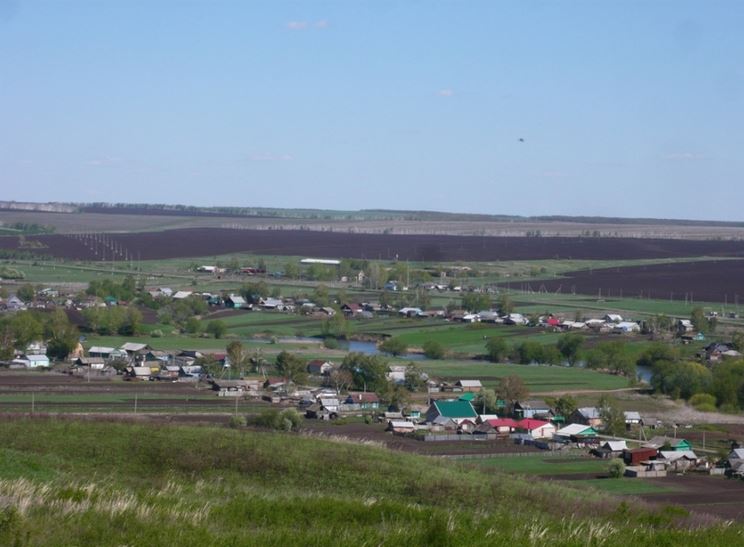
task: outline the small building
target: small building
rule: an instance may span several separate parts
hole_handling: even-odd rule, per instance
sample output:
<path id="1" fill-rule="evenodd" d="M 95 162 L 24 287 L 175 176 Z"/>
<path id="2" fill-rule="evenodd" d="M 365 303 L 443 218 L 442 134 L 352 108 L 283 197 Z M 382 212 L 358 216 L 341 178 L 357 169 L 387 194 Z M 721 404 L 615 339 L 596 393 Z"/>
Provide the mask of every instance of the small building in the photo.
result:
<path id="1" fill-rule="evenodd" d="M 463 392 L 468 392 L 477 393 L 481 391 L 483 386 L 480 380 L 464 380 L 460 379 L 456 384 L 457 386 L 461 387 Z"/>
<path id="2" fill-rule="evenodd" d="M 650 440 L 643 444 L 643 447 L 652 448 L 660 451 L 662 449 L 674 451 L 692 451 L 692 445 L 687 440 L 679 438 L 673 438 L 662 436 L 657 436 L 650 439 Z"/>
<path id="3" fill-rule="evenodd" d="M 247 390 L 246 382 L 242 380 L 212 380 L 212 389 L 216 391 L 218 396 L 225 397 L 241 397 Z"/>
<path id="4" fill-rule="evenodd" d="M 330 374 L 335 368 L 333 363 L 329 361 L 320 359 L 315 359 L 309 361 L 306 368 L 308 373 L 314 375 L 320 375 L 325 376 Z"/>
<path id="5" fill-rule="evenodd" d="M 152 369 L 148 366 L 135 366 L 127 368 L 127 377 L 132 379 L 145 381 L 150 380 L 152 373 Z"/>
<path id="6" fill-rule="evenodd" d="M 639 333 L 641 330 L 640 325 L 637 323 L 629 321 L 621 321 L 613 326 L 612 331 L 616 333 L 625 334 Z"/>
<path id="7" fill-rule="evenodd" d="M 592 452 L 599 457 L 608 459 L 610 458 L 621 457 L 627 449 L 626 441 L 606 441 L 597 449 Z"/>
<path id="8" fill-rule="evenodd" d="M 358 405 L 361 410 L 374 410 L 379 408 L 380 401 L 378 395 L 373 392 L 350 392 L 345 400 L 345 404 L 354 405 Z"/>
<path id="9" fill-rule="evenodd" d="M 101 358 L 105 360 L 111 358 L 113 353 L 115 352 L 115 348 L 111 347 L 96 346 L 92 346 L 88 351 L 89 357 Z"/>
<path id="10" fill-rule="evenodd" d="M 490 419 L 486 421 L 497 433 L 502 434 L 507 434 L 511 433 L 515 431 L 518 425 L 516 421 L 510 418 L 500 418 L 498 419 Z"/>
<path id="11" fill-rule="evenodd" d="M 322 408 L 328 412 L 335 413 L 339 412 L 340 403 L 337 398 L 320 398 L 319 402 Z"/>
<path id="12" fill-rule="evenodd" d="M 583 424 L 572 423 L 556 431 L 554 437 L 567 441 L 583 444 L 592 443 L 598 438 L 598 432 L 593 427 Z"/>
<path id="13" fill-rule="evenodd" d="M 698 459 L 697 455 L 691 450 L 680 450 L 664 451 L 660 450 L 657 460 L 666 464 L 668 470 L 679 472 L 683 472 L 695 467 L 697 465 Z"/>
<path id="14" fill-rule="evenodd" d="M 105 366 L 105 362 L 103 358 L 97 357 L 79 357 L 72 363 L 79 367 L 90 367 L 91 370 L 103 370 Z"/>
<path id="15" fill-rule="evenodd" d="M 649 447 L 641 447 L 639 448 L 623 450 L 622 457 L 625 464 L 629 466 L 637 466 L 648 460 L 656 457 L 658 453 L 657 449 Z"/>
<path id="16" fill-rule="evenodd" d="M 635 411 L 625 411 L 624 413 L 626 428 L 629 429 L 633 426 L 639 425 L 643 425 L 643 421 L 641 416 L 639 412 Z"/>
<path id="17" fill-rule="evenodd" d="M 526 432 L 535 439 L 540 438 L 552 438 L 556 432 L 556 428 L 552 423 L 542 420 L 526 418 L 517 422 L 517 430 L 521 430 Z"/>
<path id="18" fill-rule="evenodd" d="M 595 407 L 583 407 L 576 409 L 570 417 L 570 421 L 590 426 L 596 428 L 601 427 L 603 423 L 599 409 Z"/>
<path id="19" fill-rule="evenodd" d="M 252 309 L 252 305 L 248 304 L 246 300 L 240 295 L 231 294 L 225 298 L 224 301 L 226 307 L 234 309 Z"/>
<path id="20" fill-rule="evenodd" d="M 518 418 L 533 418 L 550 419 L 553 415 L 552 410 L 549 405 L 542 400 L 535 399 L 533 400 L 519 401 L 514 404 L 514 415 Z"/>
<path id="21" fill-rule="evenodd" d="M 426 413 L 426 422 L 432 422 L 439 417 L 449 418 L 455 420 L 472 419 L 474 422 L 478 416 L 471 403 L 467 401 L 453 400 L 439 400 L 432 403 Z"/>
<path id="22" fill-rule="evenodd" d="M 608 313 L 603 318 L 605 322 L 610 323 L 619 323 L 623 322 L 623 318 L 621 315 L 617 314 Z"/>
<path id="23" fill-rule="evenodd" d="M 415 430 L 415 424 L 412 422 L 404 420 L 389 420 L 386 430 L 395 433 L 400 434 L 413 433 Z"/>

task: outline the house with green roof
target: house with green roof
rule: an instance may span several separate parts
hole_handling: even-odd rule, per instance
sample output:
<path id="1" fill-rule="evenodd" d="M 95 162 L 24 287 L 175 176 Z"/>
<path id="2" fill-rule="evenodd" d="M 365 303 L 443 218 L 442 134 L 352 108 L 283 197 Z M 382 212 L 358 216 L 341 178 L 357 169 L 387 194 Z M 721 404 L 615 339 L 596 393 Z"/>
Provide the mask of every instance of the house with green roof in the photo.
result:
<path id="1" fill-rule="evenodd" d="M 660 450 L 668 448 L 673 451 L 692 451 L 692 446 L 690 442 L 684 439 L 678 438 L 673 438 L 662 436 L 658 436 L 652 438 L 643 445 L 643 447 L 653 448 Z"/>
<path id="2" fill-rule="evenodd" d="M 470 401 L 462 400 L 443 400 L 433 401 L 426 413 L 426 421 L 431 422 L 440 417 L 449 418 L 456 421 L 468 419 L 474 421 L 478 416 Z"/>

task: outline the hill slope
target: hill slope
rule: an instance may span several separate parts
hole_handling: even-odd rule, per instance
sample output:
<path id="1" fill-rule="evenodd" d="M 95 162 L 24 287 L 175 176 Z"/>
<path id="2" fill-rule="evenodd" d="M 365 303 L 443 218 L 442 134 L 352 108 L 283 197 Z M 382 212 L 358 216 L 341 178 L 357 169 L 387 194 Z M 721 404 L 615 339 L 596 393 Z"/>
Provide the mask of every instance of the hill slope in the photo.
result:
<path id="1" fill-rule="evenodd" d="M 601 495 L 500 474 L 490 474 L 449 462 L 402 454 L 371 446 L 293 435 L 192 427 L 157 427 L 116 423 L 69 422 L 20 420 L 0 424 L 0 545 L 327 545 L 526 545 L 530 544 L 579 545 L 741 544 L 742 528 L 717 525 L 694 531 L 675 529 L 691 523 L 680 510 L 651 511 L 647 507 L 623 504 Z"/>

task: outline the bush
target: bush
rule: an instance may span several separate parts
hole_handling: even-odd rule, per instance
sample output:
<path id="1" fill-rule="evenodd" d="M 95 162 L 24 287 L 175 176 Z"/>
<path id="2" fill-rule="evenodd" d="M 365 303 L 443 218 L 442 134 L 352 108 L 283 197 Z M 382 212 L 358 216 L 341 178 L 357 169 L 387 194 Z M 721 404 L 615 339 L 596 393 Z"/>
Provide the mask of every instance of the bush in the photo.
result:
<path id="1" fill-rule="evenodd" d="M 229 421 L 229 427 L 236 429 L 244 427 L 247 425 L 247 420 L 244 416 L 232 415 Z"/>
<path id="2" fill-rule="evenodd" d="M 300 428 L 302 421 L 302 417 L 293 407 L 279 411 L 278 409 L 270 409 L 263 412 L 251 420 L 251 424 L 270 429 L 282 431 L 295 431 Z"/>
<path id="3" fill-rule="evenodd" d="M 715 396 L 707 393 L 699 393 L 692 396 L 689 400 L 689 404 L 697 410 L 705 412 L 715 411 L 717 401 Z"/>
<path id="4" fill-rule="evenodd" d="M 333 337 L 327 337 L 323 339 L 323 346 L 328 349 L 338 349 L 339 347 L 339 343 L 337 339 Z"/>
<path id="5" fill-rule="evenodd" d="M 426 357 L 430 359 L 442 359 L 445 355 L 446 352 L 444 346 L 440 342 L 433 340 L 429 340 L 423 343 L 423 351 Z"/>
<path id="6" fill-rule="evenodd" d="M 611 478 L 620 478 L 624 476 L 625 470 L 625 464 L 620 459 L 616 459 L 609 463 L 608 469 L 608 473 Z"/>
<path id="7" fill-rule="evenodd" d="M 405 354 L 408 350 L 407 345 L 401 338 L 397 337 L 393 337 L 387 339 L 380 344 L 379 349 L 383 352 L 391 354 L 396 356 Z"/>
<path id="8" fill-rule="evenodd" d="M 163 333 L 162 330 L 158 329 L 156 329 L 150 332 L 150 336 L 154 338 L 159 338 L 163 337 Z"/>

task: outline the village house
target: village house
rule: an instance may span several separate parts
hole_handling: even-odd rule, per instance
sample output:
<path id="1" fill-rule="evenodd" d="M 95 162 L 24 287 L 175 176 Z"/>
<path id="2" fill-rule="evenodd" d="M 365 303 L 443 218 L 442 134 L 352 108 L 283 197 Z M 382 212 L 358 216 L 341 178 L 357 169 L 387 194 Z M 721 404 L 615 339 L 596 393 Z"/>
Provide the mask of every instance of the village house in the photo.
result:
<path id="1" fill-rule="evenodd" d="M 380 401 L 378 395 L 373 392 L 350 392 L 344 402 L 347 405 L 353 405 L 355 410 L 375 410 L 379 408 Z"/>
<path id="2" fill-rule="evenodd" d="M 335 367 L 333 363 L 329 361 L 320 359 L 315 359 L 308 361 L 306 369 L 309 374 L 323 376 L 327 376 L 333 371 Z"/>
<path id="3" fill-rule="evenodd" d="M 477 393 L 482 390 L 482 384 L 480 380 L 467 380 L 461 379 L 455 384 L 463 390 L 461 391 L 466 392 Z"/>
<path id="4" fill-rule="evenodd" d="M 592 451 L 593 454 L 601 458 L 609 459 L 617 457 L 621 457 L 624 452 L 628 449 L 625 441 L 608 440 L 601 444 L 600 447 Z"/>
<path id="5" fill-rule="evenodd" d="M 582 407 L 575 410 L 573 414 L 569 417 L 570 421 L 590 426 L 596 428 L 601 428 L 603 424 L 599 408 L 594 407 Z"/>
<path id="6" fill-rule="evenodd" d="M 516 431 L 523 431 L 529 434 L 533 439 L 549 438 L 553 437 L 556 431 L 555 425 L 547 421 L 528 418 L 517 421 Z"/>
<path id="7" fill-rule="evenodd" d="M 426 413 L 425 417 L 427 422 L 433 422 L 436 418 L 440 417 L 452 419 L 457 423 L 462 420 L 469 419 L 475 421 L 478 416 L 471 403 L 467 401 L 453 400 L 440 400 L 438 401 L 433 401 Z"/>
<path id="8" fill-rule="evenodd" d="M 638 466 L 656 457 L 658 453 L 658 449 L 651 447 L 639 447 L 641 448 L 629 449 L 624 450 L 622 457 L 625 464 L 629 466 Z"/>
<path id="9" fill-rule="evenodd" d="M 664 463 L 668 471 L 684 472 L 698 465 L 698 456 L 691 450 L 672 450 L 670 451 L 660 450 L 657 461 Z"/>
<path id="10" fill-rule="evenodd" d="M 227 308 L 238 309 L 246 309 L 250 310 L 253 306 L 246 301 L 242 296 L 233 294 L 229 294 L 224 300 L 225 305 Z"/>
<path id="11" fill-rule="evenodd" d="M 217 395 L 221 397 L 240 397 L 244 395 L 247 390 L 246 382 L 242 380 L 220 380 L 212 380 L 212 390 L 217 391 Z"/>
<path id="12" fill-rule="evenodd" d="M 598 433 L 593 427 L 582 424 L 572 423 L 556 431 L 554 437 L 565 442 L 571 442 L 581 446 L 592 444 L 596 444 L 598 441 Z"/>
<path id="13" fill-rule="evenodd" d="M 679 438 L 673 438 L 662 436 L 654 436 L 642 446 L 648 448 L 653 448 L 657 450 L 662 450 L 662 449 L 674 451 L 692 451 L 692 445 L 687 440 Z"/>
<path id="14" fill-rule="evenodd" d="M 513 413 L 516 418 L 533 418 L 550 419 L 553 414 L 552 410 L 549 405 L 542 400 L 535 399 L 533 400 L 519 401 L 514 404 Z"/>

